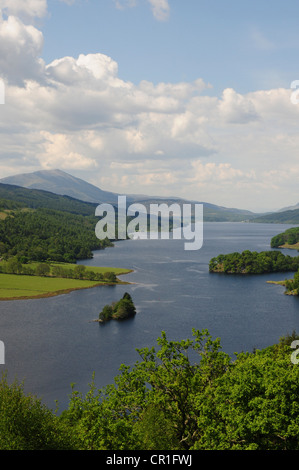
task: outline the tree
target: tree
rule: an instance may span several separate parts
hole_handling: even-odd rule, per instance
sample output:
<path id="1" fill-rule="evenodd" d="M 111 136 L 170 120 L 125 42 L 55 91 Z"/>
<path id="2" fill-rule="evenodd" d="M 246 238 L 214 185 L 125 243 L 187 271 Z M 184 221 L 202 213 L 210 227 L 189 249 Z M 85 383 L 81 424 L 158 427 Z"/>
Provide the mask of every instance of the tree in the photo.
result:
<path id="1" fill-rule="evenodd" d="M 79 279 L 83 279 L 85 274 L 86 268 L 84 265 L 76 265 L 74 269 L 74 277 Z"/>
<path id="2" fill-rule="evenodd" d="M 49 267 L 51 266 L 46 263 L 41 263 L 36 266 L 35 273 L 38 276 L 48 276 L 50 273 L 51 268 Z"/>
<path id="3" fill-rule="evenodd" d="M 17 258 L 9 258 L 7 262 L 6 261 L 5 269 L 6 273 L 15 274 L 20 274 L 22 271 L 22 264 L 19 262 Z"/>
<path id="4" fill-rule="evenodd" d="M 200 437 L 200 430 L 198 426 L 198 411 L 196 407 L 196 400 L 210 383 L 226 372 L 230 360 L 228 356 L 219 351 L 219 340 L 212 341 L 207 331 L 200 332 L 193 329 L 194 340 L 168 341 L 164 332 L 158 340 L 159 350 L 145 348 L 137 350 L 142 360 L 131 367 L 123 365 L 120 368 L 120 375 L 115 378 L 115 383 L 97 392 L 93 384 L 86 398 L 74 391 L 66 418 L 75 425 L 74 431 L 80 439 L 82 448 L 114 450 L 129 449 L 134 450 L 151 448 L 184 450 L 192 448 Z M 199 355 L 200 362 L 192 364 L 189 356 L 192 352 Z M 159 429 L 159 422 L 164 424 Z"/>
<path id="5" fill-rule="evenodd" d="M 117 278 L 114 272 L 107 272 L 105 273 L 104 274 L 104 279 L 110 282 L 117 282 Z"/>
<path id="6" fill-rule="evenodd" d="M 112 318 L 113 312 L 112 306 L 109 305 L 105 305 L 99 315 L 99 320 L 104 322 L 110 320 Z"/>
<path id="7" fill-rule="evenodd" d="M 136 309 L 132 299 L 130 295 L 126 292 L 123 297 L 117 302 L 110 305 L 105 305 L 103 309 L 99 315 L 99 321 L 107 321 L 112 319 L 119 320 L 123 320 L 132 317 L 136 314 Z"/>
<path id="8" fill-rule="evenodd" d="M 76 437 L 69 434 L 69 430 L 64 427 L 63 422 L 58 419 L 39 399 L 30 395 L 25 395 L 23 385 L 15 382 L 11 385 L 8 384 L 6 375 L 3 375 L 0 384 L 0 450 L 68 450 L 76 448 Z"/>

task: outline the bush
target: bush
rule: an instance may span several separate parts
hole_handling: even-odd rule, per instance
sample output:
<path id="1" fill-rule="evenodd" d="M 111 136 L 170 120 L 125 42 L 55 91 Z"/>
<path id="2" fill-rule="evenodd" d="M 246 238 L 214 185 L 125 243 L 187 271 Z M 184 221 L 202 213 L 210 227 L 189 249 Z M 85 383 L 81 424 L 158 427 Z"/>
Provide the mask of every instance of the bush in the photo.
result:
<path id="1" fill-rule="evenodd" d="M 75 448 L 75 440 L 54 414 L 36 398 L 32 396 L 24 394 L 23 385 L 15 382 L 11 385 L 8 384 L 6 375 L 3 375 L 0 384 L 0 450 L 69 450 Z"/>

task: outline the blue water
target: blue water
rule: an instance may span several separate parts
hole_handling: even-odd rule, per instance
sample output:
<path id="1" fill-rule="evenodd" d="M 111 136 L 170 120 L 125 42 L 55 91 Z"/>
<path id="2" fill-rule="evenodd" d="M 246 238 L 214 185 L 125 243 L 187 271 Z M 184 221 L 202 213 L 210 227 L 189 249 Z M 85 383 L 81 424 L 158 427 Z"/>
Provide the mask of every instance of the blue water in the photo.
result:
<path id="1" fill-rule="evenodd" d="M 163 329 L 169 339 L 180 339 L 191 337 L 193 329 L 208 329 L 213 338 L 220 337 L 223 350 L 232 355 L 237 352 L 263 348 L 278 341 L 280 337 L 295 330 L 299 333 L 299 301 L 298 297 L 284 296 L 284 287 L 268 284 L 266 280 L 279 280 L 293 277 L 293 273 L 274 274 L 251 276 L 229 276 L 208 273 L 208 264 L 211 258 L 219 254 L 248 249 L 258 251 L 269 250 L 271 237 L 287 229 L 288 225 L 226 223 L 204 223 L 204 245 L 199 251 L 184 251 L 184 240 L 129 240 L 116 243 L 115 247 L 96 252 L 93 259 L 81 262 L 88 265 L 121 267 L 133 269 L 132 273 L 123 277 L 131 285 L 108 286 L 78 291 L 65 295 L 44 299 L 0 302 L 0 339 L 5 343 L 5 365 L 0 365 L 0 371 L 7 371 L 9 379 L 24 380 L 25 391 L 36 395 L 53 410 L 57 399 L 60 412 L 68 406 L 71 383 L 76 383 L 75 388 L 85 394 L 94 372 L 96 385 L 100 388 L 112 382 L 122 363 L 133 365 L 139 358 L 136 348 L 154 346 Z M 130 293 L 137 308 L 137 314 L 134 319 L 119 323 L 112 321 L 104 325 L 93 322 L 105 304 L 118 300 L 126 291 Z M 284 249 L 284 253 L 296 256 L 298 252 Z"/>

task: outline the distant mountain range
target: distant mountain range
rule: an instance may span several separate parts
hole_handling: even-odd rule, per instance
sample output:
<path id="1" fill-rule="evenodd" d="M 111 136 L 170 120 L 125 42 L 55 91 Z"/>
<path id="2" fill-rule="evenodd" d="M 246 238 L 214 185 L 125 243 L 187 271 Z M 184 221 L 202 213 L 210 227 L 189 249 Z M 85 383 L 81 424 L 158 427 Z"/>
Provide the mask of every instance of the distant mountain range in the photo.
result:
<path id="1" fill-rule="evenodd" d="M 25 174 L 20 174 L 0 179 L 0 183 L 7 185 L 12 185 L 30 189 L 40 190 L 77 199 L 81 201 L 98 204 L 107 203 L 115 205 L 118 201 L 118 194 L 103 190 L 79 178 L 57 169 L 58 170 L 43 170 Z M 258 214 L 245 210 L 224 207 L 204 202 L 192 201 L 174 197 L 168 198 L 157 196 L 157 197 L 142 195 L 126 195 L 128 205 L 137 202 L 142 204 L 148 209 L 150 204 L 163 202 L 169 205 L 175 203 L 180 205 L 188 203 L 202 203 L 204 207 L 204 221 L 246 221 L 258 216 Z"/>
<path id="2" fill-rule="evenodd" d="M 81 179 L 73 176 L 63 171 L 58 170 L 43 170 L 30 173 L 16 175 L 0 179 L 0 188 L 9 187 L 6 185 L 12 185 L 33 190 L 39 190 L 43 191 L 42 197 L 45 198 L 47 192 L 62 196 L 66 196 L 87 203 L 96 204 L 107 203 L 116 205 L 118 201 L 118 194 L 104 190 Z M 227 221 L 240 222 L 250 222 L 299 224 L 299 204 L 289 208 L 282 209 L 274 213 L 260 214 L 245 210 L 220 206 L 206 202 L 185 200 L 181 198 L 139 195 L 130 194 L 126 196 L 128 205 L 137 202 L 143 204 L 148 209 L 150 204 L 156 203 L 160 204 L 163 202 L 169 205 L 175 203 L 180 205 L 188 203 L 202 203 L 204 207 L 204 221 L 223 222 Z M 23 198 L 19 192 L 18 197 Z"/>

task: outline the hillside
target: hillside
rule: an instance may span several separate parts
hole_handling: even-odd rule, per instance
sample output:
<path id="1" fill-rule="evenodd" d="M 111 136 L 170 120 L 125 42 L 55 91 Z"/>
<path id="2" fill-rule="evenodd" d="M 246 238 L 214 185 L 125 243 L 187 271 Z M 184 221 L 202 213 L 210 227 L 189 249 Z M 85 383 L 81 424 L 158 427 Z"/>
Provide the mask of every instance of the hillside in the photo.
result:
<path id="1" fill-rule="evenodd" d="M 97 204 L 80 201 L 67 196 L 61 196 L 49 192 L 18 187 L 11 185 L 0 184 L 0 258 L 17 257 L 25 262 L 30 261 L 44 261 L 49 260 L 63 262 L 75 262 L 79 259 L 91 258 L 93 250 L 102 249 L 113 244 L 109 241 L 96 239 L 95 228 L 98 219 L 95 215 L 95 208 Z"/>
<path id="2" fill-rule="evenodd" d="M 0 184 L 0 210 L 7 209 L 12 209 L 29 208 L 33 209 L 44 208 L 69 212 L 74 214 L 87 215 L 94 215 L 97 204 L 81 201 L 68 196 L 64 196 L 41 190 L 29 189 L 8 184 Z"/>
<path id="3" fill-rule="evenodd" d="M 252 218 L 250 221 L 256 223 L 267 223 L 288 224 L 299 224 L 299 209 L 295 209 L 297 210 L 288 210 L 286 211 L 273 213 Z"/>
<path id="4" fill-rule="evenodd" d="M 104 191 L 91 184 L 88 183 L 81 179 L 68 174 L 60 170 L 44 170 L 26 174 L 21 174 L 0 179 L 0 183 L 9 184 L 24 187 L 30 189 L 37 189 L 51 192 L 56 194 L 69 196 L 86 202 L 99 203 L 105 202 L 113 204 L 113 203 L 117 202 L 117 195 L 111 192 Z"/>
<path id="5" fill-rule="evenodd" d="M 118 195 L 112 192 L 104 191 L 93 185 L 60 170 L 45 170 L 26 174 L 21 174 L 0 179 L 0 184 L 20 186 L 29 189 L 38 189 L 60 195 L 65 195 L 87 202 L 99 204 L 104 203 L 117 204 L 117 199 Z M 244 210 L 233 208 L 228 208 L 205 202 L 191 201 L 176 197 L 166 197 L 138 195 L 130 194 L 126 196 L 128 205 L 137 202 L 143 204 L 148 210 L 150 204 L 158 204 L 165 203 L 169 205 L 176 203 L 180 205 L 187 204 L 201 203 L 204 207 L 204 221 L 209 222 L 222 222 L 229 221 L 233 222 L 248 221 L 257 216 L 257 214 Z"/>

